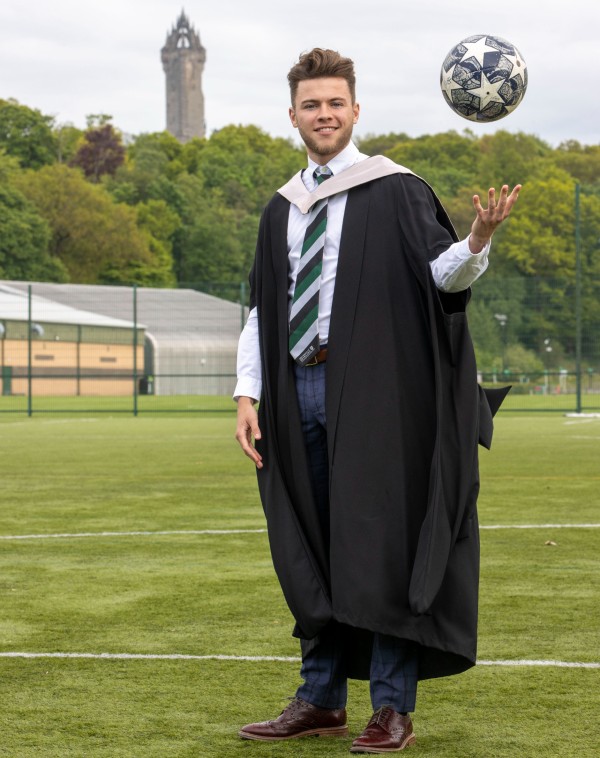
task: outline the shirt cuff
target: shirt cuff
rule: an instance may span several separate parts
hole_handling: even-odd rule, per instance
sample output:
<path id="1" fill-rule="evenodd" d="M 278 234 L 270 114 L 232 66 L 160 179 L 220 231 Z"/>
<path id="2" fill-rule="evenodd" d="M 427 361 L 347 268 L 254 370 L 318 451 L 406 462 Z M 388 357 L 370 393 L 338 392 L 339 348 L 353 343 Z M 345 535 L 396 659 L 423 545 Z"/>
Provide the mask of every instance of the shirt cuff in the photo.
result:
<path id="1" fill-rule="evenodd" d="M 491 238 L 479 253 L 472 253 L 469 246 L 470 234 L 468 237 L 457 244 L 456 251 L 457 254 L 460 258 L 477 260 L 483 258 L 488 255 L 491 245 Z"/>
<path id="2" fill-rule="evenodd" d="M 250 377 L 239 377 L 234 391 L 233 400 L 237 402 L 238 398 L 243 396 L 252 398 L 255 402 L 259 400 L 262 392 L 262 380 Z"/>

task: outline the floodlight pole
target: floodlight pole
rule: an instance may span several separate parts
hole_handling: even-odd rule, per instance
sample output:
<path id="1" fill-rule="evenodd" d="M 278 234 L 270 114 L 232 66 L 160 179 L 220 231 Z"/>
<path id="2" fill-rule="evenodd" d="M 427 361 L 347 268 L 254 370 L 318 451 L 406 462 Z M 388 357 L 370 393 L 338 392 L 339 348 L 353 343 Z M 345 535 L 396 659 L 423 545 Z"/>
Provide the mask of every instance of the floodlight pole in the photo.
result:
<path id="1" fill-rule="evenodd" d="M 581 414 L 582 410 L 581 365 L 582 361 L 582 271 L 581 248 L 581 221 L 580 184 L 576 182 L 575 189 L 575 263 L 576 267 L 575 294 L 576 301 L 575 306 L 576 327 L 575 344 L 576 372 L 576 412 Z"/>

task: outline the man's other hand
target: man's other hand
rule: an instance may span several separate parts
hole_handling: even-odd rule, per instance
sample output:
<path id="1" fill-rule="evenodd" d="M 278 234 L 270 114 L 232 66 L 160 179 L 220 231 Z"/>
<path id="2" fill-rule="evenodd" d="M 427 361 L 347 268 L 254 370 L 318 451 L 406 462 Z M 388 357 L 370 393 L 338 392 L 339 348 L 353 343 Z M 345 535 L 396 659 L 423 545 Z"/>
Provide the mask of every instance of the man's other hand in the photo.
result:
<path id="1" fill-rule="evenodd" d="M 238 398 L 237 404 L 238 408 L 237 413 L 237 421 L 236 438 L 246 456 L 250 458 L 260 470 L 263 466 L 262 457 L 254 447 L 253 440 L 257 440 L 261 439 L 261 432 L 258 423 L 258 417 L 257 412 L 254 406 L 255 401 L 251 398 L 242 396 Z"/>

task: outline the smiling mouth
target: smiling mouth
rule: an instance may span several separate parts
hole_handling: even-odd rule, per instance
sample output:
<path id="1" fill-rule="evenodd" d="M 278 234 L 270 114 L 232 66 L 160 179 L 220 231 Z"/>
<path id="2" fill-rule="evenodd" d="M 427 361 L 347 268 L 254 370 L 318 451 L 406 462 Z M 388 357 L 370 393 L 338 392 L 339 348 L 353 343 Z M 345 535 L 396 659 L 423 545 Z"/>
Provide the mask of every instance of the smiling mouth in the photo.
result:
<path id="1" fill-rule="evenodd" d="M 327 126 L 329 127 L 323 127 L 316 129 L 317 132 L 322 134 L 325 133 L 332 133 L 336 131 L 337 127 Z"/>

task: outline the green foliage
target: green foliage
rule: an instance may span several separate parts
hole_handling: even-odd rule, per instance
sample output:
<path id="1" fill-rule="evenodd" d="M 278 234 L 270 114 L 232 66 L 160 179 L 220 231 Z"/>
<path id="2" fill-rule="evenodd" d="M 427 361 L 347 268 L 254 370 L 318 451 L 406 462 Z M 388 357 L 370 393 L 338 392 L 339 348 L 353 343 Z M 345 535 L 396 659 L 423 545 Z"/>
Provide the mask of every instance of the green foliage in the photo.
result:
<path id="1" fill-rule="evenodd" d="M 82 283 L 145 283 L 158 280 L 169 280 L 170 272 L 153 257 L 144 234 L 137 228 L 137 216 L 135 210 L 123 204 L 115 203 L 103 187 L 91 184 L 85 180 L 79 171 L 57 164 L 35 172 L 29 171 L 18 177 L 18 187 L 46 221 L 51 230 L 50 253 L 59 259 L 68 272 L 71 281 Z"/>
<path id="2" fill-rule="evenodd" d="M 589 185 L 596 185 L 600 184 L 600 145 L 591 145 L 587 146 L 581 145 L 577 140 L 570 140 L 562 143 L 554 153 L 554 161 L 557 166 L 565 170 L 575 179 L 581 183 Z"/>
<path id="3" fill-rule="evenodd" d="M 408 138 L 397 144 L 386 153 L 389 158 L 409 168 L 433 186 L 443 202 L 459 193 L 462 188 L 469 187 L 472 195 L 473 176 L 477 174 L 479 155 L 478 144 L 471 132 L 467 131 L 462 135 L 453 131 L 434 136 L 427 135 L 414 139 Z M 469 214 L 472 222 L 472 210 Z"/>
<path id="4" fill-rule="evenodd" d="M 506 349 L 504 360 L 506 369 L 512 373 L 517 374 L 541 374 L 544 370 L 544 364 L 536 353 L 524 347 L 520 344 L 513 344 Z"/>
<path id="5" fill-rule="evenodd" d="M 136 206 L 137 214 L 137 220 L 139 228 L 146 231 L 150 249 L 159 266 L 156 268 L 162 272 L 155 286 L 174 286 L 176 282 L 173 266 L 173 238 L 179 226 L 179 217 L 167 204 L 164 200 L 149 200 Z M 152 286 L 150 280 L 146 279 L 146 286 Z"/>
<path id="6" fill-rule="evenodd" d="M 205 188 L 218 196 L 225 205 L 256 214 L 260 213 L 277 188 L 286 182 L 292 175 L 305 166 L 306 160 L 304 153 L 293 146 L 290 141 L 279 138 L 272 138 L 255 126 L 236 127 L 228 126 L 214 133 L 198 157 L 198 172 L 204 176 Z"/>
<path id="7" fill-rule="evenodd" d="M 4 148 L 7 154 L 16 157 L 23 168 L 37 168 L 55 162 L 57 155 L 57 140 L 53 130 L 54 118 L 42 114 L 39 110 L 20 105 L 15 99 L 0 100 L 0 147 Z"/>
<path id="8" fill-rule="evenodd" d="M 362 153 L 372 156 L 382 154 L 386 154 L 399 143 L 405 143 L 411 139 L 406 133 L 390 133 L 386 135 L 380 135 L 368 134 L 361 138 L 355 140 L 357 146 Z"/>
<path id="9" fill-rule="evenodd" d="M 88 130 L 99 129 L 110 123 L 112 116 L 108 114 L 100 113 L 102 114 L 88 114 L 86 117 L 86 125 Z"/>
<path id="10" fill-rule="evenodd" d="M 21 193 L 5 184 L 0 184 L 0 278 L 8 279 L 59 282 L 68 281 L 68 274 L 60 260 L 48 254 L 48 244 L 50 237 L 50 229 L 33 204 L 27 201 Z"/>
<path id="11" fill-rule="evenodd" d="M 258 224 L 258 220 L 229 208 L 218 205 L 212 207 L 208 205 L 199 208 L 192 224 L 184 226 L 179 242 L 180 246 L 180 261 L 178 269 L 179 279 L 184 282 L 227 282 L 242 278 L 242 272 L 250 267 L 248 251 L 253 251 L 253 242 Z"/>
<path id="12" fill-rule="evenodd" d="M 503 131 L 499 131 L 493 134 L 484 136 L 478 140 L 478 151 L 480 158 L 476 177 L 480 190 L 485 193 L 490 186 L 499 187 L 506 183 L 511 187 L 519 183 L 527 183 L 543 170 L 552 153 L 551 149 L 545 142 L 534 136 L 521 133 L 513 134 Z"/>
<path id="13" fill-rule="evenodd" d="M 57 161 L 60 163 L 68 163 L 73 159 L 83 137 L 83 131 L 70 124 L 63 124 L 54 129 L 54 133 L 57 144 Z"/>
<path id="14" fill-rule="evenodd" d="M 530 181 L 524 186 L 518 202 L 518 210 L 497 236 L 501 241 L 503 258 L 514 263 L 519 272 L 526 275 L 549 276 L 569 276 L 574 274 L 574 248 L 575 244 L 574 225 L 574 184 L 568 175 L 555 168 L 549 175 Z"/>
<path id="15" fill-rule="evenodd" d="M 168 132 L 164 131 L 155 133 L 145 133 L 137 136 L 128 151 L 129 157 L 137 162 L 141 154 L 145 151 L 151 151 L 163 154 L 167 160 L 171 162 L 180 160 L 185 147 L 172 135 Z M 202 142 L 201 140 L 195 139 L 191 142 Z"/>

